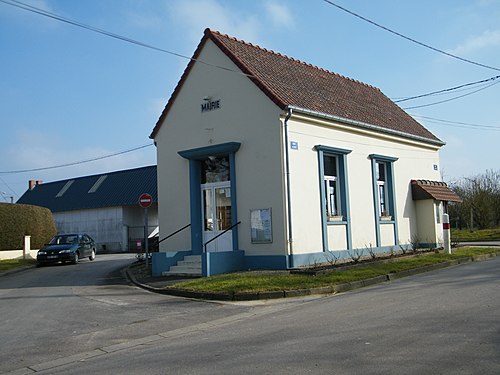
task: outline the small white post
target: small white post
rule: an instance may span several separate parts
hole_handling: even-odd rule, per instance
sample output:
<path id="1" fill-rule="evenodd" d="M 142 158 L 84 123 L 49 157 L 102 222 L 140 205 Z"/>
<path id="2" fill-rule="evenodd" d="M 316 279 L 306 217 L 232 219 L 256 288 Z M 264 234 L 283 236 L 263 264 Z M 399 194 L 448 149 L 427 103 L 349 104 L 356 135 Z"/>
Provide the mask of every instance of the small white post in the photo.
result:
<path id="1" fill-rule="evenodd" d="M 24 238 L 23 257 L 23 259 L 27 259 L 27 257 L 31 257 L 30 252 L 31 248 L 30 241 L 31 236 L 29 235 L 25 235 Z"/>
<path id="2" fill-rule="evenodd" d="M 445 213 L 443 215 L 443 231 L 444 247 L 445 253 L 449 254 L 453 253 L 451 251 L 451 237 L 450 230 L 449 215 Z"/>

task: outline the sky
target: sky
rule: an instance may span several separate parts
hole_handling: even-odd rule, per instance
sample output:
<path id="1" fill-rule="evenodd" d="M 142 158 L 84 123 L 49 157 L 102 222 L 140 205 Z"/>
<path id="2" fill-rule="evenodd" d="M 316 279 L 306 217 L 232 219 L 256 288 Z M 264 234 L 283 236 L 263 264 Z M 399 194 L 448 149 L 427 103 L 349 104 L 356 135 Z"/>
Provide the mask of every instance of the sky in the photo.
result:
<path id="1" fill-rule="evenodd" d="M 397 103 L 447 144 L 440 151 L 441 177 L 448 183 L 500 168 L 500 72 L 500 0 L 429 0 L 411 1 L 389 0 L 331 0 L 335 4 L 413 40 L 469 61 L 456 59 L 389 32 L 321 0 L 20 0 L 21 2 L 66 19 L 157 48 L 147 48 L 13 6 L 18 0 L 0 0 L 0 202 L 18 199 L 27 189 L 29 179 L 48 182 L 156 164 L 156 150 L 149 136 L 188 62 L 194 51 L 207 27 L 260 46 L 377 87 L 391 99 L 397 100 L 466 85 L 460 89 Z M 488 79 L 485 83 L 468 85 Z"/>

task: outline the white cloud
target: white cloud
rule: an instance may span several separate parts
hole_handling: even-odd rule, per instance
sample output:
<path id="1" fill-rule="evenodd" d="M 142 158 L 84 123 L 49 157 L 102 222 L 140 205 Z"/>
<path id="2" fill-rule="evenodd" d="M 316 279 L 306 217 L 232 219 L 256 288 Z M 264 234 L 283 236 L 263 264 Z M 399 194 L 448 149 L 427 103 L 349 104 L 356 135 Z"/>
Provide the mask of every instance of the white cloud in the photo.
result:
<path id="1" fill-rule="evenodd" d="M 466 55 L 482 50 L 496 48 L 500 47 L 500 30 L 493 30 L 495 31 L 486 30 L 481 35 L 473 36 L 468 38 L 462 43 L 449 52 L 450 53 L 461 56 Z"/>
<path id="2" fill-rule="evenodd" d="M 258 41 L 259 30 L 261 26 L 257 16 L 240 13 L 223 5 L 215 0 L 179 0 L 169 4 L 172 18 L 179 23 L 185 34 L 194 42 L 198 42 L 203 34 L 203 30 L 207 27 L 238 38 L 253 41 Z"/>
<path id="3" fill-rule="evenodd" d="M 294 19 L 292 14 L 288 7 L 282 4 L 279 4 L 273 1 L 269 1 L 264 5 L 268 16 L 271 20 L 272 24 L 276 27 L 284 27 L 290 29 L 294 28 Z"/>

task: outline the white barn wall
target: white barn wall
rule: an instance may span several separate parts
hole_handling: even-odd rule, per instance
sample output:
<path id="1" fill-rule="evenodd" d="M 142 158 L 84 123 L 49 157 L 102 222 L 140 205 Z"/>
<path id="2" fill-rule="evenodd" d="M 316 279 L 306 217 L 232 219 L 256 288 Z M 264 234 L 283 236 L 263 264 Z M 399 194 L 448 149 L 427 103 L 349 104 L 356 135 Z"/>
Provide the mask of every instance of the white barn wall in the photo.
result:
<path id="1" fill-rule="evenodd" d="M 239 227 L 239 248 L 246 251 L 246 255 L 267 255 L 278 254 L 283 255 L 286 250 L 286 241 L 284 215 L 284 178 L 282 152 L 282 125 L 280 121 L 280 109 L 270 100 L 247 77 L 202 64 L 194 64 L 167 115 L 164 123 L 156 135 L 158 166 L 158 179 L 160 238 L 190 223 L 189 161 L 178 155 L 178 151 L 191 149 L 231 142 L 241 142 L 241 146 L 235 157 L 236 163 L 236 175 L 238 220 L 242 221 Z M 269 244 L 252 244 L 250 234 L 250 209 L 271 207 L 273 216 L 273 242 Z M 209 39 L 200 54 L 199 59 L 215 65 L 227 67 L 232 70 L 239 69 Z M 160 244 L 162 251 L 189 250 L 191 246 L 189 229 Z M 201 113 L 201 105 L 205 96 L 220 100 L 222 108 L 206 113 Z"/>
<path id="2" fill-rule="evenodd" d="M 122 238 L 122 207 L 109 207 L 105 208 L 61 212 L 57 212 L 53 214 L 58 233 L 65 233 L 84 232 L 91 236 L 98 245 L 102 244 L 106 244 L 114 250 L 125 250 L 122 243 L 116 240 Z"/>
<path id="3" fill-rule="evenodd" d="M 84 232 L 90 235 L 94 240 L 98 246 L 98 251 L 102 249 L 102 245 L 106 245 L 106 250 L 115 251 L 126 251 L 128 246 L 127 226 L 144 226 L 143 209 L 138 206 L 136 207 L 108 207 L 104 208 L 70 211 L 53 213 L 54 219 L 58 233 L 67 233 Z M 157 208 L 152 206 L 149 210 L 149 227 L 157 226 L 158 220 Z"/>

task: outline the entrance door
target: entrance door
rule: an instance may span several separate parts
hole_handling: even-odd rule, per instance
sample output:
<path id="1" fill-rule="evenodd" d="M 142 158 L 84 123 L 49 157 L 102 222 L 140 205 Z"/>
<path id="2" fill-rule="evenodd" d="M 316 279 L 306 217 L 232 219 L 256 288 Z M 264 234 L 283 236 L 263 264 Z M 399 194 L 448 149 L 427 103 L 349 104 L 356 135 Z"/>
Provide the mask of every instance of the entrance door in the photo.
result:
<path id="1" fill-rule="evenodd" d="M 204 244 L 211 239 L 222 233 L 226 230 L 231 227 L 231 190 L 229 181 L 214 183 L 208 183 L 201 185 L 202 199 L 203 236 Z M 207 245 L 207 251 L 232 251 L 232 231 L 228 231 L 218 238 Z"/>

